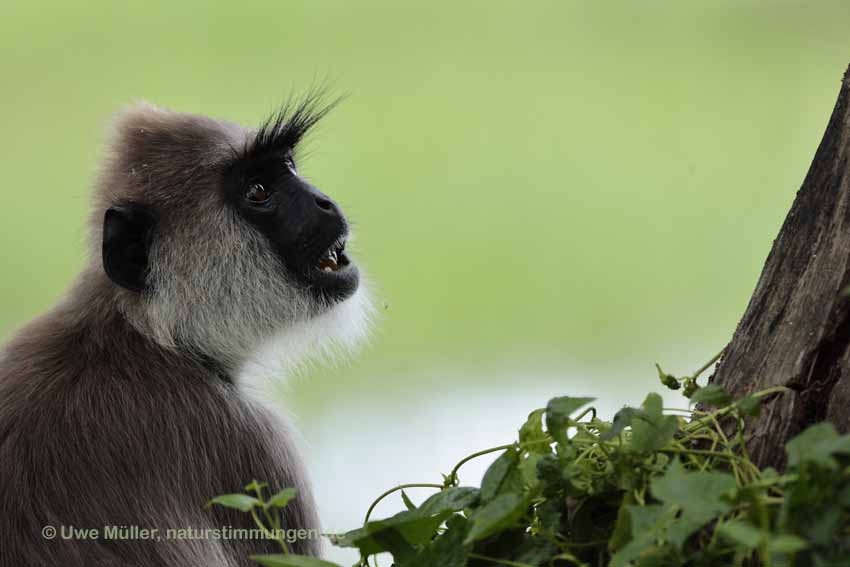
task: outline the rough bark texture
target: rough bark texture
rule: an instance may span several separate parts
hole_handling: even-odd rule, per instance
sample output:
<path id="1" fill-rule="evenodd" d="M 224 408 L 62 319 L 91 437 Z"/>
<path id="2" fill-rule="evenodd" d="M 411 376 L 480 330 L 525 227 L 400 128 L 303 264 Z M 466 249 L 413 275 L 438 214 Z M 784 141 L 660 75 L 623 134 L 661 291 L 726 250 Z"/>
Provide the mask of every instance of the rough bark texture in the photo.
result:
<path id="1" fill-rule="evenodd" d="M 783 443 L 811 423 L 829 419 L 841 431 L 850 431 L 850 300 L 843 292 L 850 283 L 850 72 L 848 68 L 843 80 L 837 103 L 808 173 L 768 257 L 748 307 L 711 381 L 740 396 L 773 386 L 787 386 L 794 392 L 770 399 L 763 407 L 761 416 L 752 425 L 751 457 L 759 464 L 781 467 L 784 462 Z"/>

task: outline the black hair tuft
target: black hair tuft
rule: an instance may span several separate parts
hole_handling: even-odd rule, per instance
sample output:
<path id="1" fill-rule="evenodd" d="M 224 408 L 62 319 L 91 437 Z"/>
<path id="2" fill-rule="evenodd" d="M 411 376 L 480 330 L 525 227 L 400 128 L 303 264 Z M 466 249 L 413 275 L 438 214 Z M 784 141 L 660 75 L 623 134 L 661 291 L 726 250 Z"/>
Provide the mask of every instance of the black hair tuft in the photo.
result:
<path id="1" fill-rule="evenodd" d="M 264 121 L 257 131 L 253 139 L 248 142 L 243 155 L 250 158 L 275 153 L 289 152 L 293 150 L 309 130 L 337 105 L 341 98 L 336 98 L 328 102 L 322 89 L 313 89 L 300 99 L 288 99 L 281 108 Z"/>

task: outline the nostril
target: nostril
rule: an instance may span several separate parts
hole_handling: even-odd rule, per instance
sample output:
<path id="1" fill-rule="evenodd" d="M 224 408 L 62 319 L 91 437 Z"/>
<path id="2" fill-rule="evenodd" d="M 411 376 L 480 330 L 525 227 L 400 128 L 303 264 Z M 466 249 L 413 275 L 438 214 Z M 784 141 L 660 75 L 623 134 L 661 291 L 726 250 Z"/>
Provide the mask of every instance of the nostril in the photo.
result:
<path id="1" fill-rule="evenodd" d="M 334 208 L 333 202 L 324 197 L 316 196 L 316 203 L 319 208 L 326 211 L 332 211 Z"/>

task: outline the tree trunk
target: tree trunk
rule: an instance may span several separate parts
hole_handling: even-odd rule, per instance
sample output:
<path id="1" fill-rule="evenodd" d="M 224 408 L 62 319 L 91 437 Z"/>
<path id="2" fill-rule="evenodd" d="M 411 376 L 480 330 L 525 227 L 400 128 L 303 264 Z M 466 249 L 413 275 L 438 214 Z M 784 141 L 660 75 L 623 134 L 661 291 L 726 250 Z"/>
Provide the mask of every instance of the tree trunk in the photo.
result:
<path id="1" fill-rule="evenodd" d="M 768 257 L 748 307 L 711 381 L 738 397 L 773 386 L 786 386 L 794 392 L 771 398 L 763 405 L 761 416 L 752 423 L 749 430 L 753 436 L 749 446 L 753 460 L 762 466 L 782 467 L 785 458 L 783 444 L 811 423 L 829 420 L 841 431 L 850 431 L 850 300 L 844 292 L 850 283 L 850 72 L 849 67 L 844 76 L 837 102 L 815 157 Z"/>

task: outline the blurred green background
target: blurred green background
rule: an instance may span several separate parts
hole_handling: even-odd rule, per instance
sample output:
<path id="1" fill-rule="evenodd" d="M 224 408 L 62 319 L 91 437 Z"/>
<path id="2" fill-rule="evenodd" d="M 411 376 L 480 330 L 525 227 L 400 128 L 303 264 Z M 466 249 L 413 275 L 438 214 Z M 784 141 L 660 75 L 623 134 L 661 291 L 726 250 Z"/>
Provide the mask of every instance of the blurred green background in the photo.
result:
<path id="1" fill-rule="evenodd" d="M 306 146 L 300 169 L 321 188 L 339 200 L 355 222 L 357 259 L 366 267 L 379 310 L 375 332 L 361 353 L 346 364 L 310 367 L 288 386 L 286 403 L 304 434 L 327 526 L 338 530 L 355 524 L 375 493 L 395 481 L 429 480 L 469 450 L 504 441 L 527 411 L 551 394 L 583 393 L 601 396 L 609 411 L 658 386 L 651 363 L 659 360 L 676 373 L 694 369 L 726 343 L 746 305 L 766 255 L 820 140 L 850 54 L 850 4 L 845 2 L 677 1 L 663 2 L 220 2 L 4 2 L 0 12 L 0 108 L 2 113 L 0 219 L 3 225 L 0 330 L 3 336 L 53 303 L 82 264 L 88 190 L 109 116 L 127 102 L 143 98 L 163 106 L 256 124 L 287 96 L 322 81 L 349 97 L 322 123 Z"/>

